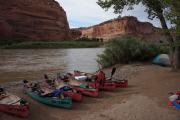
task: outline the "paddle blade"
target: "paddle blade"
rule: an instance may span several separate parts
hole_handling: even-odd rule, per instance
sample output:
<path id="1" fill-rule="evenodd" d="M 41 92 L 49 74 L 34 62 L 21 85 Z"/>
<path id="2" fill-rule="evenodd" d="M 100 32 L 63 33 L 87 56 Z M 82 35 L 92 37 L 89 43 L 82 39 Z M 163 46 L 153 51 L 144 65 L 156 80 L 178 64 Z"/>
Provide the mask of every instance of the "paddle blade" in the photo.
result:
<path id="1" fill-rule="evenodd" d="M 111 75 L 111 79 L 112 77 L 116 71 L 116 70 L 115 66 L 112 70 Z"/>
<path id="2" fill-rule="evenodd" d="M 44 74 L 44 79 L 49 79 L 47 74 Z"/>

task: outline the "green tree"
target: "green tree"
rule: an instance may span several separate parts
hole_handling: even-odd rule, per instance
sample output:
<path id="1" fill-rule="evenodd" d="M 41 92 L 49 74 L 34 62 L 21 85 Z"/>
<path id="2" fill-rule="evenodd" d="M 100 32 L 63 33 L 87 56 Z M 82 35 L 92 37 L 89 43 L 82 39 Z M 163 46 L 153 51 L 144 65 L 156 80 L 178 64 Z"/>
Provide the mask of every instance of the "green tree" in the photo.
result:
<path id="1" fill-rule="evenodd" d="M 180 6 L 179 8 L 180 4 L 180 1 L 178 0 L 165 0 L 165 1 L 169 6 L 169 7 L 168 11 L 165 12 L 166 18 L 171 21 L 171 23 L 175 25 L 173 29 L 172 27 L 172 32 L 175 36 L 175 41 L 173 45 L 174 49 L 174 56 L 173 54 L 174 63 L 173 61 L 174 65 L 172 65 L 176 68 L 180 68 Z"/>
<path id="2" fill-rule="evenodd" d="M 97 4 L 101 6 L 103 9 L 107 10 L 112 7 L 114 9 L 114 13 L 119 14 L 121 14 L 126 7 L 128 11 L 129 10 L 133 10 L 134 5 L 137 5 L 141 3 L 145 6 L 147 14 L 148 14 L 148 18 L 151 19 L 158 18 L 160 21 L 161 25 L 165 32 L 166 37 L 170 44 L 173 44 L 175 41 L 168 28 L 167 25 L 166 21 L 165 16 L 164 14 L 166 9 L 169 9 L 173 7 L 171 3 L 172 3 L 171 0 L 103 0 L 98 0 Z M 176 50 L 174 46 L 173 45 L 170 51 L 170 56 L 173 69 L 175 69 L 180 68 L 180 63 L 179 65 L 180 57 L 176 56 L 178 55 L 175 51 L 180 51 L 179 49 Z M 172 0 L 172 1 L 176 1 L 174 0 Z M 175 16 L 174 16 L 175 18 L 177 17 Z"/>

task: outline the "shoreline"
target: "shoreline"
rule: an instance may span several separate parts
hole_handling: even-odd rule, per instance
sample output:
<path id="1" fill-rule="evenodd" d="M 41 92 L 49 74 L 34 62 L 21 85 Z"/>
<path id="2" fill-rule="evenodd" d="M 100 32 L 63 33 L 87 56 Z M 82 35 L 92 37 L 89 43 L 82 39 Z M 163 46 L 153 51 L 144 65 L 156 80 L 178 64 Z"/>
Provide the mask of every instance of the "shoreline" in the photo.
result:
<path id="1" fill-rule="evenodd" d="M 0 45 L 0 49 L 51 49 L 68 48 L 92 48 L 101 47 L 105 44 L 104 43 L 96 40 L 75 40 L 59 41 L 24 41 L 26 40 L 22 41 L 15 41 L 14 43 L 12 39 L 11 41 L 6 43 L 2 43 L 2 45 Z"/>
<path id="2" fill-rule="evenodd" d="M 27 120 L 43 120 L 44 118 L 48 119 L 59 120 L 69 120 L 73 119 L 78 120 L 85 120 L 83 119 L 92 120 L 90 119 L 99 120 L 117 120 L 121 118 L 128 120 L 144 120 L 147 118 L 150 120 L 156 120 L 160 119 L 165 120 L 179 120 L 179 111 L 171 107 L 167 107 L 168 97 L 168 92 L 173 92 L 179 89 L 180 84 L 179 80 L 180 76 L 179 72 L 175 73 L 170 71 L 170 68 L 162 67 L 154 65 L 148 64 L 141 64 L 122 65 L 115 65 L 116 68 L 117 66 L 117 70 L 113 77 L 121 79 L 124 78 L 129 80 L 129 88 L 118 89 L 112 92 L 100 92 L 100 97 L 96 98 L 83 97 L 83 103 L 73 103 L 73 109 L 69 110 L 47 106 L 37 102 L 33 100 L 27 96 L 22 93 L 21 89 L 21 85 L 17 86 L 17 88 L 12 87 L 8 90 L 28 100 L 31 104 L 30 108 L 31 110 L 31 114 Z M 3 120 L 20 120 L 20 118 L 14 117 L 0 112 L 0 117 Z M 108 77 L 110 75 L 111 67 L 104 70 Z"/>

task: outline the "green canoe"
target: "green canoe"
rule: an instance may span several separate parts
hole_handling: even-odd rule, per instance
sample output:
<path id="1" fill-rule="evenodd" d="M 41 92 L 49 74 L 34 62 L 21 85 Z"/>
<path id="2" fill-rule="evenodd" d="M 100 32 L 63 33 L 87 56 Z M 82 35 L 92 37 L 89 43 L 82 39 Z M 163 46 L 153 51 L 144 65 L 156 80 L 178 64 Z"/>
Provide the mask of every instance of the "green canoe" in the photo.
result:
<path id="1" fill-rule="evenodd" d="M 26 91 L 26 94 L 35 100 L 36 100 L 44 104 L 53 106 L 57 107 L 70 108 L 72 107 L 72 99 L 70 98 L 58 99 L 60 98 L 45 97 L 39 96 L 37 93 L 29 91 Z"/>

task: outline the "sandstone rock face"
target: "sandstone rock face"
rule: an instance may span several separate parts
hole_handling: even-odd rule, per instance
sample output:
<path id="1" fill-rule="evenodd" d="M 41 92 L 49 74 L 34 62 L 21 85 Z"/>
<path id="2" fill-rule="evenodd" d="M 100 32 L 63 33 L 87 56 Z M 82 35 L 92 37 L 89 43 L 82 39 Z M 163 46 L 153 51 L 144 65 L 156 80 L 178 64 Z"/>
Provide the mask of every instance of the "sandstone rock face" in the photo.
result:
<path id="1" fill-rule="evenodd" d="M 80 30 L 76 29 L 71 29 L 70 31 L 70 35 L 71 39 L 75 40 L 79 38 L 81 38 L 79 37 L 83 34 L 82 33 Z"/>
<path id="2" fill-rule="evenodd" d="M 162 30 L 159 28 L 154 27 L 151 23 L 146 22 L 142 22 L 138 21 L 136 17 L 128 16 L 129 17 L 118 18 L 113 20 L 107 21 L 97 25 L 86 28 L 79 28 L 79 29 L 82 33 L 81 37 L 98 38 L 103 38 L 105 42 L 113 38 L 119 37 L 126 34 L 139 37 L 143 39 L 153 40 L 160 41 L 165 39 L 163 35 Z"/>
<path id="3" fill-rule="evenodd" d="M 0 37 L 1 37 L 22 38 L 36 40 L 64 40 L 69 39 L 70 35 L 69 23 L 68 25 L 66 14 L 62 7 L 54 0 L 0 0 Z"/>

